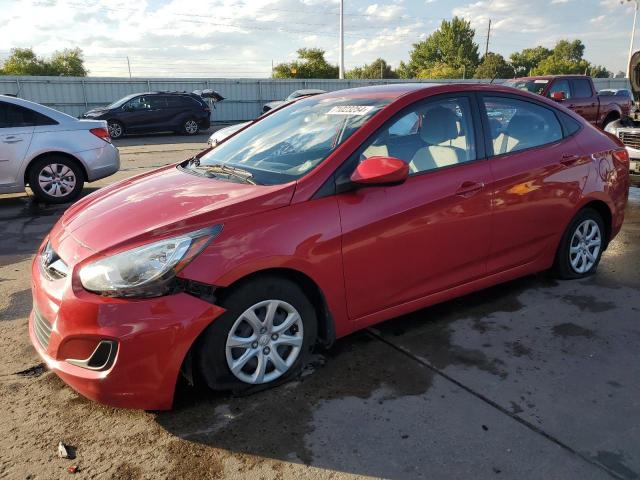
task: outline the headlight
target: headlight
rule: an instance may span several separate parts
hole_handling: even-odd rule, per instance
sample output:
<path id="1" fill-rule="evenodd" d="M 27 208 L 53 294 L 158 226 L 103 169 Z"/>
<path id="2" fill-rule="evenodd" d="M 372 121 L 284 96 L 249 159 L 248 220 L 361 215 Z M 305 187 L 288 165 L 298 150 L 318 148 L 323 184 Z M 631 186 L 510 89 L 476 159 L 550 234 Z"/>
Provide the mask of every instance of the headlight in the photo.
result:
<path id="1" fill-rule="evenodd" d="M 162 295 L 167 293 L 169 284 L 176 274 L 200 253 L 222 230 L 222 224 L 212 227 L 145 245 L 110 256 L 85 265 L 79 272 L 80 280 L 84 288 L 90 291 L 104 295 L 118 297 L 150 297 Z"/>

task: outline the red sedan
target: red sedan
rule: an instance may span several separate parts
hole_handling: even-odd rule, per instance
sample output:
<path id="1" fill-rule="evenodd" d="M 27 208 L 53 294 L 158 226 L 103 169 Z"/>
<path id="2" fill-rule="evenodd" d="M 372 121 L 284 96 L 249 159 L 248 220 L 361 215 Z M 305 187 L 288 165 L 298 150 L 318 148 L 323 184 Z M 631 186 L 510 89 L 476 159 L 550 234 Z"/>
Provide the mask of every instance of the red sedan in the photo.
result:
<path id="1" fill-rule="evenodd" d="M 34 308 L 29 321 L 32 342 L 49 367 L 74 389 L 93 400 L 124 408 L 170 409 L 178 376 L 202 378 L 212 389 L 250 389 L 282 382 L 299 373 L 312 348 L 373 324 L 495 284 L 551 268 L 562 278 L 579 278 L 594 273 L 603 252 L 621 228 L 629 184 L 629 160 L 623 145 L 565 108 L 539 96 L 495 85 L 425 85 L 403 84 L 340 91 L 307 98 L 266 115 L 216 146 L 178 165 L 170 165 L 106 187 L 71 206 L 44 241 L 32 267 Z"/>

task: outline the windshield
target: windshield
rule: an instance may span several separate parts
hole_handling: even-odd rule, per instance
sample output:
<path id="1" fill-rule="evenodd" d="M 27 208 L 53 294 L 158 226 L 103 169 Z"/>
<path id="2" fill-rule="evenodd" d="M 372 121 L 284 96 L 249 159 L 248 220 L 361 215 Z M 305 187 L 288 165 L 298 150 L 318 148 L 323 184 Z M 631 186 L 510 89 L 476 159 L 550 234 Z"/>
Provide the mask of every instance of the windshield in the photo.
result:
<path id="1" fill-rule="evenodd" d="M 219 166 L 231 167 L 242 171 L 245 176 L 250 175 L 253 182 L 268 185 L 284 183 L 300 178 L 320 163 L 378 111 L 389 103 L 389 99 L 335 97 L 329 98 L 309 97 L 279 110 L 255 123 L 199 158 L 197 162 L 192 162 L 182 167 L 204 172 L 208 170 L 214 174 L 220 172 Z"/>
<path id="2" fill-rule="evenodd" d="M 124 97 L 116 101 L 105 107 L 105 108 L 110 109 L 117 108 L 121 106 L 129 100 L 135 97 L 136 95 L 137 94 L 133 94 Z"/>
<path id="3" fill-rule="evenodd" d="M 506 86 L 508 86 L 522 90 L 528 91 L 536 94 L 541 95 L 549 82 L 549 80 L 543 79 L 539 79 L 535 80 L 509 80 L 503 84 Z"/>

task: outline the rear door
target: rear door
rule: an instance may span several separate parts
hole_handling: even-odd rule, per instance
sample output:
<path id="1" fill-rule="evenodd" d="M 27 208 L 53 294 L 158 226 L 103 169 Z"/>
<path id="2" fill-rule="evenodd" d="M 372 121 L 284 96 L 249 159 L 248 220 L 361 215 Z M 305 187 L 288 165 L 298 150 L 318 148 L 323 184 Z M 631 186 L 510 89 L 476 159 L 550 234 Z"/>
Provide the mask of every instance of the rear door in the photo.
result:
<path id="1" fill-rule="evenodd" d="M 16 184 L 21 165 L 29 148 L 32 139 L 35 126 L 35 113 L 29 109 L 0 100 L 0 185 L 7 185 Z"/>
<path id="2" fill-rule="evenodd" d="M 593 124 L 598 124 L 598 115 L 599 105 L 597 97 L 592 88 L 592 82 L 587 78 L 574 78 L 570 80 L 572 95 L 571 99 L 567 102 L 566 106 L 574 111 Z"/>
<path id="3" fill-rule="evenodd" d="M 585 156 L 573 136 L 580 127 L 579 123 L 556 109 L 531 100 L 500 93 L 482 95 L 480 104 L 484 112 L 485 131 L 490 132 L 486 141 L 490 158 L 488 163 L 493 177 L 492 220 L 492 236 L 490 253 L 487 262 L 487 275 L 526 265 L 536 261 L 553 259 L 558 239 L 565 229 L 586 182 L 591 162 L 589 157 Z"/>
<path id="4" fill-rule="evenodd" d="M 347 179 L 359 161 L 372 156 L 394 156 L 408 163 L 411 173 L 404 185 L 364 188 L 338 194 L 338 198 L 343 234 L 343 262 L 348 311 L 352 319 L 362 319 L 368 315 L 436 293 L 483 276 L 490 237 L 490 171 L 481 149 L 478 148 L 479 122 L 474 96 L 463 94 L 454 96 L 443 96 L 419 102 L 405 109 L 369 138 L 337 175 Z"/>

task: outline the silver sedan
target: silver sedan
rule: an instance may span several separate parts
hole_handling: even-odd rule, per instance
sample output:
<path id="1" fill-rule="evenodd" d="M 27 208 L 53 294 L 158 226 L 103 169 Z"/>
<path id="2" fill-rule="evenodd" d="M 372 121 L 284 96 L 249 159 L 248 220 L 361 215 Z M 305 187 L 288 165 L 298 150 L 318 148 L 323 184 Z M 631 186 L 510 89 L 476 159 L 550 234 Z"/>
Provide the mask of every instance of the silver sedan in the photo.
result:
<path id="1" fill-rule="evenodd" d="M 0 95 L 0 193 L 22 192 L 28 184 L 37 200 L 49 203 L 67 203 L 78 197 L 86 181 L 91 182 L 113 174 L 120 169 L 119 151 L 111 143 L 105 120 L 79 120 L 63 113 L 36 103 L 5 95 Z"/>

